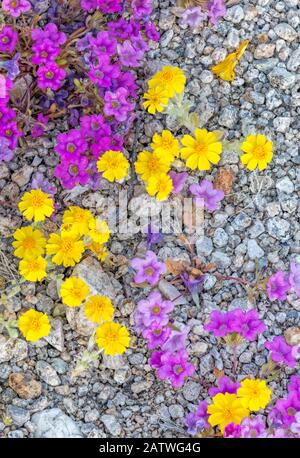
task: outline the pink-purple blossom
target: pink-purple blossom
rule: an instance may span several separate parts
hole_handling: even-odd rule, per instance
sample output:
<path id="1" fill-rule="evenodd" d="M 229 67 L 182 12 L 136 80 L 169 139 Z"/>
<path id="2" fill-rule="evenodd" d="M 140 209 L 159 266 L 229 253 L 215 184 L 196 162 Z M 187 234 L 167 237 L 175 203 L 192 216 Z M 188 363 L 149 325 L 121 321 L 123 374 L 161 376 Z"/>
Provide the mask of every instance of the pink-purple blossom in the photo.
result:
<path id="1" fill-rule="evenodd" d="M 0 52 L 12 54 L 15 49 L 18 39 L 18 34 L 17 32 L 13 30 L 11 26 L 4 26 L 0 31 Z"/>
<path id="2" fill-rule="evenodd" d="M 117 49 L 121 64 L 125 66 L 126 67 L 137 67 L 140 65 L 140 61 L 143 57 L 144 56 L 144 52 L 138 49 L 132 45 L 131 41 L 127 40 L 126 40 L 122 43 L 124 44 L 119 44 L 117 45 Z"/>
<path id="3" fill-rule="evenodd" d="M 215 25 L 218 23 L 218 19 L 226 14 L 226 9 L 225 5 L 224 0 L 211 0 L 208 5 L 208 15 L 210 18 L 212 24 Z"/>
<path id="4" fill-rule="evenodd" d="M 150 15 L 152 11 L 152 0 L 131 0 L 131 5 L 133 12 L 134 16 L 138 19 L 144 19 L 150 16 Z"/>
<path id="5" fill-rule="evenodd" d="M 68 132 L 57 135 L 57 143 L 55 149 L 62 157 L 66 159 L 70 159 L 75 157 L 79 157 L 83 153 L 87 151 L 88 145 L 86 140 L 82 134 L 80 130 L 73 129 Z"/>
<path id="6" fill-rule="evenodd" d="M 189 326 L 185 326 L 180 330 L 176 330 L 172 329 L 172 331 L 167 340 L 163 343 L 162 348 L 164 352 L 174 353 L 178 351 L 180 351 L 186 348 L 187 342 L 187 337 L 190 330 Z"/>
<path id="7" fill-rule="evenodd" d="M 193 184 L 188 188 L 192 194 L 196 196 L 194 200 L 196 207 L 204 205 L 205 208 L 211 211 L 216 210 L 220 201 L 224 198 L 224 192 L 213 187 L 213 183 L 210 181 L 205 179 L 199 184 Z"/>
<path id="8" fill-rule="evenodd" d="M 105 115 L 109 116 L 113 116 L 117 121 L 122 122 L 126 120 L 128 113 L 134 109 L 135 104 L 128 101 L 127 99 L 129 95 L 128 91 L 125 88 L 121 87 L 114 92 L 108 91 L 105 93 L 104 100 L 105 103 L 104 107 L 104 111 Z"/>
<path id="9" fill-rule="evenodd" d="M 56 47 L 63 45 L 67 41 L 67 37 L 64 32 L 59 31 L 56 25 L 56 24 L 50 22 L 46 25 L 44 29 L 37 28 L 32 30 L 31 35 L 33 41 L 38 42 L 42 42 L 48 40 L 52 42 Z"/>
<path id="10" fill-rule="evenodd" d="M 271 352 L 271 357 L 274 362 L 279 363 L 283 363 L 290 367 L 295 367 L 296 361 L 292 354 L 293 347 L 287 344 L 282 336 L 275 336 L 272 340 L 265 343 L 265 347 Z"/>
<path id="11" fill-rule="evenodd" d="M 133 280 L 137 283 L 143 283 L 145 282 L 151 285 L 156 285 L 159 280 L 161 275 L 165 274 L 167 270 L 165 263 L 158 261 L 156 254 L 152 251 L 147 251 L 144 259 L 140 258 L 136 258 L 132 259 L 131 263 L 131 267 L 136 270 L 136 274 Z"/>
<path id="12" fill-rule="evenodd" d="M 99 57 L 104 55 L 107 56 L 112 56 L 115 54 L 117 47 L 117 40 L 113 37 L 111 35 L 108 31 L 100 31 L 95 38 L 91 37 L 89 41 L 92 47 L 92 49 L 95 55 Z"/>
<path id="13" fill-rule="evenodd" d="M 79 184 L 83 186 L 88 182 L 89 178 L 88 169 L 89 161 L 87 157 L 83 156 L 76 156 L 69 161 L 64 160 L 57 166 L 55 170 L 54 175 L 61 180 L 63 186 L 67 189 L 71 189 L 75 186 Z"/>
<path id="14" fill-rule="evenodd" d="M 300 411 L 300 398 L 297 392 L 291 391 L 286 398 L 277 400 L 276 404 L 270 412 L 268 418 L 272 426 L 278 428 L 276 427 L 285 428 L 290 428 L 293 423 L 295 423 L 296 418 L 295 417 L 296 413 Z"/>
<path id="15" fill-rule="evenodd" d="M 149 349 L 153 349 L 163 345 L 166 341 L 171 333 L 171 329 L 167 326 L 162 326 L 162 324 L 158 322 L 153 322 L 149 327 L 144 330 L 142 334 L 144 338 L 148 341 L 148 347 Z"/>
<path id="16" fill-rule="evenodd" d="M 208 418 L 209 416 L 207 409 L 208 405 L 206 401 L 201 401 L 198 406 L 197 410 L 194 412 L 189 413 L 185 418 L 185 425 L 186 425 L 188 429 L 188 433 L 194 436 L 202 431 L 207 428 L 209 428 Z"/>
<path id="17" fill-rule="evenodd" d="M 66 76 L 66 71 L 58 66 L 55 62 L 51 62 L 46 65 L 39 67 L 37 71 L 38 81 L 38 85 L 40 89 L 44 90 L 51 89 L 54 91 L 58 90 L 61 87 Z"/>
<path id="18" fill-rule="evenodd" d="M 207 15 L 206 13 L 202 11 L 201 7 L 194 7 L 186 8 L 183 12 L 181 16 L 181 24 L 186 25 L 187 25 L 193 29 L 198 29 L 201 25 L 203 21 L 207 19 Z"/>
<path id="19" fill-rule="evenodd" d="M 60 54 L 60 48 L 53 43 L 54 42 L 46 38 L 46 40 L 40 42 L 40 41 L 36 42 L 32 47 L 32 49 L 34 53 L 32 57 L 32 63 L 36 65 L 47 64 L 54 61 L 56 57 Z"/>
<path id="20" fill-rule="evenodd" d="M 224 437 L 227 438 L 240 438 L 241 436 L 241 427 L 240 425 L 236 425 L 232 422 L 225 426 L 224 433 Z"/>
<path id="21" fill-rule="evenodd" d="M 296 262 L 291 262 L 290 268 L 289 281 L 289 282 L 291 286 L 295 291 L 297 296 L 300 298 L 300 264 L 294 263 Z"/>
<path id="22" fill-rule="evenodd" d="M 260 415 L 255 416 L 257 417 L 251 418 L 245 418 L 241 423 L 241 437 L 246 438 L 263 438 L 267 437 L 267 434 L 265 422 L 262 416 Z"/>
<path id="23" fill-rule="evenodd" d="M 188 177 L 188 173 L 186 172 L 184 172 L 178 173 L 174 171 L 170 171 L 169 174 L 172 180 L 173 188 L 172 192 L 173 194 L 177 194 L 181 192 L 183 188 Z"/>
<path id="24" fill-rule="evenodd" d="M 174 309 L 174 305 L 172 301 L 167 300 L 163 300 L 160 292 L 155 290 L 151 292 L 147 299 L 140 300 L 137 305 L 137 308 L 135 314 L 135 320 L 136 324 L 140 331 L 143 331 L 144 329 L 149 327 L 152 323 L 157 322 L 164 326 L 168 325 L 169 319 L 169 313 Z"/>
<path id="25" fill-rule="evenodd" d="M 236 393 L 238 388 L 240 387 L 240 383 L 232 381 L 230 378 L 224 375 L 217 380 L 217 387 L 213 387 L 209 388 L 208 392 L 211 397 L 212 397 L 219 393 L 226 394 L 224 393 L 234 394 Z"/>
<path id="26" fill-rule="evenodd" d="M 7 12 L 9 12 L 12 17 L 16 18 L 20 16 L 22 14 L 30 10 L 31 10 L 31 5 L 29 1 L 27 0 L 2 0 L 2 9 Z"/>
<path id="27" fill-rule="evenodd" d="M 282 301 L 286 299 L 287 293 L 289 291 L 291 287 L 290 283 L 289 276 L 285 274 L 286 273 L 282 271 L 278 271 L 270 277 L 266 285 L 266 289 L 268 296 L 271 301 L 273 301 L 277 299 Z"/>
<path id="28" fill-rule="evenodd" d="M 111 64 L 108 56 L 103 56 L 99 65 L 92 67 L 88 74 L 90 79 L 101 88 L 111 88 L 112 84 L 112 80 L 116 78 L 120 75 L 120 68 L 118 64 Z"/>
<path id="29" fill-rule="evenodd" d="M 175 354 L 165 353 L 161 356 L 161 365 L 157 369 L 157 375 L 159 379 L 163 380 L 168 379 L 171 383 L 174 388 L 180 388 L 184 383 L 186 378 L 191 375 L 195 372 L 195 368 L 193 364 L 189 363 L 187 359 L 187 354 L 185 350 L 180 351 Z"/>

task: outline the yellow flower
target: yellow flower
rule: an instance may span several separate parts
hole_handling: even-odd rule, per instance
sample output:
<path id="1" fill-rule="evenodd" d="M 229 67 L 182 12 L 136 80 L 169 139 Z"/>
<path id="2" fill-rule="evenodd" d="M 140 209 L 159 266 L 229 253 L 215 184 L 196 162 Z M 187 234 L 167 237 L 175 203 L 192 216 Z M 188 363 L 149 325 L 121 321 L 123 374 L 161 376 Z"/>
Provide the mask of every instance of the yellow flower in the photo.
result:
<path id="1" fill-rule="evenodd" d="M 143 102 L 143 107 L 151 114 L 155 114 L 157 110 L 157 112 L 163 112 L 164 108 L 168 105 L 169 100 L 167 91 L 160 87 L 155 87 L 157 86 L 150 88 L 149 87 L 148 92 L 145 93 L 143 97 L 143 98 L 147 101 Z"/>
<path id="2" fill-rule="evenodd" d="M 181 157 L 186 160 L 186 166 L 193 170 L 197 169 L 202 170 L 210 170 L 211 164 L 218 164 L 222 150 L 222 143 L 218 141 L 218 135 L 214 132 L 209 132 L 205 129 L 196 129 L 194 134 L 195 138 L 189 135 L 185 135 L 180 142 L 185 146 L 181 150 Z"/>
<path id="3" fill-rule="evenodd" d="M 77 277 L 73 276 L 64 281 L 61 286 L 60 291 L 60 296 L 61 294 L 63 304 L 64 304 L 70 307 L 76 307 L 80 306 L 82 302 L 86 299 L 90 291 L 88 285 L 81 279 Z"/>
<path id="4" fill-rule="evenodd" d="M 173 134 L 168 130 L 163 130 L 160 137 L 160 134 L 155 133 L 152 139 L 151 147 L 155 152 L 163 157 L 170 157 L 170 163 L 179 155 L 179 149 L 180 149 L 178 140 L 174 138 Z"/>
<path id="5" fill-rule="evenodd" d="M 150 88 L 156 87 L 158 86 L 167 91 L 168 97 L 172 97 L 177 93 L 181 94 L 183 92 L 186 81 L 186 78 L 182 70 L 177 67 L 167 66 L 163 66 L 161 71 L 157 72 L 149 81 L 148 84 Z"/>
<path id="6" fill-rule="evenodd" d="M 95 323 L 99 323 L 103 321 L 110 321 L 112 318 L 114 313 L 114 309 L 113 305 L 111 301 L 108 297 L 104 296 L 99 296 L 95 295 L 88 298 L 84 305 L 84 312 L 86 317 Z"/>
<path id="7" fill-rule="evenodd" d="M 248 169 L 252 171 L 258 166 L 260 171 L 264 170 L 272 159 L 273 155 L 272 150 L 272 142 L 268 140 L 264 135 L 258 134 L 257 136 L 253 135 L 249 135 L 246 139 L 241 146 L 241 150 L 247 154 L 242 155 L 241 158 L 242 163 L 245 164 Z"/>
<path id="8" fill-rule="evenodd" d="M 244 407 L 249 409 L 252 411 L 258 411 L 262 408 L 265 408 L 268 403 L 269 403 L 272 391 L 268 388 L 265 381 L 258 379 L 254 380 L 250 379 L 244 379 L 241 383 L 241 387 L 237 391 L 237 395 L 240 399 Z"/>
<path id="9" fill-rule="evenodd" d="M 164 158 L 160 155 L 155 152 L 154 153 L 144 150 L 138 154 L 138 158 L 134 165 L 136 173 L 141 175 L 141 180 L 148 181 L 150 177 L 156 177 L 162 174 L 166 174 L 170 169 L 170 162 L 169 158 Z"/>
<path id="10" fill-rule="evenodd" d="M 47 276 L 46 269 L 47 264 L 45 259 L 41 255 L 36 257 L 22 259 L 19 264 L 19 269 L 20 273 L 26 280 L 34 282 L 43 280 Z"/>
<path id="11" fill-rule="evenodd" d="M 23 195 L 19 204 L 18 205 L 20 211 L 22 212 L 26 219 L 30 220 L 34 219 L 36 222 L 45 220 L 45 217 L 50 217 L 54 210 L 54 205 L 53 201 L 49 196 L 49 194 L 44 193 L 42 190 L 38 189 L 27 192 Z"/>
<path id="12" fill-rule="evenodd" d="M 156 177 L 151 177 L 147 183 L 146 189 L 150 196 L 156 196 L 157 201 L 162 201 L 167 199 L 169 196 L 173 188 L 173 185 L 172 180 L 169 175 L 165 174 L 161 174 L 160 176 Z"/>
<path id="13" fill-rule="evenodd" d="M 64 225 L 64 229 L 76 232 L 81 236 L 88 232 L 88 226 L 89 222 L 93 217 L 92 213 L 89 210 L 83 209 L 77 206 L 70 206 L 64 213 L 62 220 Z"/>
<path id="14" fill-rule="evenodd" d="M 249 410 L 243 406 L 241 400 L 234 394 L 223 393 L 219 393 L 212 398 L 213 403 L 208 406 L 207 410 L 210 415 L 208 419 L 209 424 L 213 427 L 218 425 L 222 433 L 223 433 L 225 426 L 232 422 L 236 425 L 240 424 L 243 419 L 249 415 Z"/>
<path id="15" fill-rule="evenodd" d="M 31 341 L 34 342 L 44 337 L 49 335 L 51 327 L 47 314 L 37 311 L 33 309 L 30 309 L 22 315 L 19 319 L 18 326 L 27 341 Z"/>
<path id="16" fill-rule="evenodd" d="M 108 255 L 108 251 L 106 247 L 101 244 L 96 242 L 93 242 L 89 244 L 87 248 L 91 250 L 93 253 L 97 255 L 99 261 L 104 262 L 106 258 Z"/>
<path id="17" fill-rule="evenodd" d="M 244 40 L 241 44 L 236 52 L 230 54 L 222 61 L 218 64 L 212 67 L 212 72 L 218 76 L 223 80 L 228 81 L 233 81 L 235 76 L 234 69 L 244 53 L 247 46 L 248 46 L 249 40 Z"/>
<path id="18" fill-rule="evenodd" d="M 126 327 L 114 322 L 104 322 L 96 331 L 96 342 L 100 349 L 104 349 L 104 354 L 113 356 L 117 354 L 123 354 L 126 350 L 129 345 L 130 341 L 130 337 Z"/>
<path id="19" fill-rule="evenodd" d="M 91 237 L 93 241 L 99 244 L 103 244 L 107 242 L 110 236 L 110 231 L 108 226 L 107 223 L 96 218 L 93 218 L 89 223 L 89 231 L 88 233 L 90 237 Z"/>
<path id="20" fill-rule="evenodd" d="M 15 249 L 14 255 L 17 257 L 22 258 L 36 257 L 44 254 L 44 249 L 46 242 L 46 240 L 39 229 L 33 229 L 30 225 L 16 230 L 13 235 L 16 241 L 15 240 L 12 244 Z"/>
<path id="21" fill-rule="evenodd" d="M 97 168 L 99 172 L 102 172 L 102 176 L 106 179 L 111 182 L 115 181 L 119 181 L 125 178 L 127 174 L 129 167 L 129 162 L 125 157 L 122 152 L 118 151 L 109 150 L 102 155 L 97 162 Z"/>
<path id="22" fill-rule="evenodd" d="M 49 256 L 53 255 L 52 260 L 55 264 L 59 265 L 63 264 L 64 267 L 71 267 L 80 261 L 82 255 L 84 251 L 84 245 L 83 241 L 79 240 L 77 235 L 69 234 L 63 231 L 60 235 L 53 233 L 51 234 L 46 247 L 46 251 Z"/>

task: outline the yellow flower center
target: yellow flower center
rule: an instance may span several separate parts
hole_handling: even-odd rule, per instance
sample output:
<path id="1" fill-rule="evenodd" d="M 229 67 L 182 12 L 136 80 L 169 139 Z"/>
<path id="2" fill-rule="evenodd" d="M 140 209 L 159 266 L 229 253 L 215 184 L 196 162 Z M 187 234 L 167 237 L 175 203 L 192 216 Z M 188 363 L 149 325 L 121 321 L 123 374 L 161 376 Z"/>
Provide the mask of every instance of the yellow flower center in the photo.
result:
<path id="1" fill-rule="evenodd" d="M 207 146 L 205 144 L 197 142 L 194 149 L 195 149 L 195 153 L 199 155 L 204 155 L 207 151 Z"/>
<path id="2" fill-rule="evenodd" d="M 6 43 L 10 42 L 9 41 L 8 37 L 3 37 L 2 39 L 2 43 L 6 44 Z"/>
<path id="3" fill-rule="evenodd" d="M 30 236 L 25 239 L 24 239 L 23 243 L 23 247 L 26 249 L 30 249 L 34 248 L 36 244 L 35 241 L 34 237 L 33 237 Z"/>
<path id="4" fill-rule="evenodd" d="M 46 77 L 47 79 L 51 79 L 55 76 L 54 75 L 52 71 L 47 71 L 46 73 Z"/>
<path id="5" fill-rule="evenodd" d="M 16 8 L 18 6 L 18 2 L 15 0 L 11 0 L 10 5 L 12 8 Z"/>
<path id="6" fill-rule="evenodd" d="M 82 289 L 79 287 L 74 286 L 71 291 L 72 295 L 76 297 L 81 297 L 82 295 Z"/>
<path id="7" fill-rule="evenodd" d="M 162 331 L 161 329 L 156 329 L 153 333 L 154 335 L 159 336 L 161 335 Z"/>
<path id="8" fill-rule="evenodd" d="M 41 268 L 40 263 L 36 260 L 32 260 L 30 263 L 30 265 L 29 270 L 32 271 L 39 271 Z"/>
<path id="9" fill-rule="evenodd" d="M 160 307 L 158 306 L 154 306 L 152 309 L 152 313 L 155 314 L 159 314 L 160 312 Z"/>
<path id="10" fill-rule="evenodd" d="M 230 408 L 225 408 L 223 412 L 223 415 L 226 420 L 230 420 L 232 417 L 232 412 Z"/>
<path id="11" fill-rule="evenodd" d="M 107 336 L 107 339 L 111 342 L 115 342 L 119 340 L 119 336 L 118 333 L 114 332 L 110 332 Z"/>
<path id="12" fill-rule="evenodd" d="M 8 129 L 5 131 L 5 135 L 9 137 L 13 136 L 12 135 L 12 130 Z"/>
<path id="13" fill-rule="evenodd" d="M 175 365 L 173 370 L 174 370 L 175 373 L 179 375 L 180 374 L 183 372 L 183 369 L 181 365 Z"/>
<path id="14" fill-rule="evenodd" d="M 173 141 L 170 137 L 170 139 L 164 139 L 162 140 L 162 144 L 163 148 L 168 149 L 174 148 L 173 147 Z"/>
<path id="15" fill-rule="evenodd" d="M 40 328 L 40 321 L 37 319 L 32 319 L 30 322 L 30 329 L 34 331 L 38 331 Z"/>
<path id="16" fill-rule="evenodd" d="M 73 143 L 69 143 L 67 146 L 67 151 L 71 153 L 72 153 L 74 152 L 76 148 L 74 144 Z"/>
<path id="17" fill-rule="evenodd" d="M 67 255 L 73 250 L 74 246 L 74 241 L 70 240 L 63 240 L 60 247 L 61 251 L 63 254 Z"/>
<path id="18" fill-rule="evenodd" d="M 45 203 L 44 198 L 44 196 L 36 195 L 34 195 L 31 200 L 31 206 L 35 209 L 41 208 L 44 204 Z"/>
<path id="19" fill-rule="evenodd" d="M 258 147 L 257 145 L 253 151 L 253 155 L 258 159 L 263 159 L 265 156 L 265 151 L 264 147 L 259 145 Z"/>
<path id="20" fill-rule="evenodd" d="M 119 164 L 119 160 L 117 158 L 113 158 L 109 160 L 108 164 L 108 168 L 113 169 L 114 169 L 118 168 Z"/>
<path id="21" fill-rule="evenodd" d="M 173 72 L 170 70 L 166 70 L 166 71 L 162 73 L 161 77 L 162 79 L 165 83 L 169 83 L 172 82 L 173 78 Z"/>
<path id="22" fill-rule="evenodd" d="M 153 157 L 151 157 L 148 161 L 148 169 L 152 171 L 153 172 L 157 171 L 159 168 L 159 160 L 157 158 Z"/>
<path id="23" fill-rule="evenodd" d="M 153 268 L 149 267 L 146 269 L 145 270 L 146 275 L 150 276 L 153 275 L 154 271 Z"/>

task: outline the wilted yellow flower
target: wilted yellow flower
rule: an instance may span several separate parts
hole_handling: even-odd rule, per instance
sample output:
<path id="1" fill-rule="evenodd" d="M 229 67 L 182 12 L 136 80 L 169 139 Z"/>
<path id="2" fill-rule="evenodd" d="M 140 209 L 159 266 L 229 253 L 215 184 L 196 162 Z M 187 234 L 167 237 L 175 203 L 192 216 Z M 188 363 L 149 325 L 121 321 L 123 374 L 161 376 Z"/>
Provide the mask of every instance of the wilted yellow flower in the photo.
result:
<path id="1" fill-rule="evenodd" d="M 44 254 L 44 248 L 46 243 L 46 239 L 43 236 L 40 230 L 34 229 L 30 226 L 17 229 L 12 236 L 16 239 L 12 244 L 15 249 L 14 256 L 21 258 L 30 258 L 39 256 Z"/>
<path id="2" fill-rule="evenodd" d="M 25 192 L 21 199 L 20 203 L 18 205 L 20 211 L 22 212 L 26 219 L 30 220 L 34 219 L 36 222 L 45 220 L 45 217 L 50 217 L 54 210 L 54 204 L 52 198 L 49 197 L 49 194 L 44 193 L 42 190 L 38 189 L 29 192 Z"/>
<path id="3" fill-rule="evenodd" d="M 272 391 L 268 388 L 264 380 L 257 379 L 255 380 L 247 378 L 241 381 L 241 387 L 237 391 L 237 396 L 240 398 L 243 405 L 245 407 L 252 411 L 258 411 L 263 408 L 269 403 Z"/>
<path id="4" fill-rule="evenodd" d="M 220 155 L 222 151 L 222 143 L 218 141 L 218 135 L 214 132 L 209 132 L 205 129 L 196 129 L 194 134 L 195 138 L 189 135 L 184 135 L 181 142 L 184 146 L 181 150 L 181 157 L 186 160 L 186 166 L 193 170 L 197 169 L 202 170 L 210 170 L 211 164 L 217 164 L 220 160 Z"/>
<path id="5" fill-rule="evenodd" d="M 64 267 L 71 267 L 80 261 L 85 248 L 83 241 L 79 240 L 78 235 L 70 234 L 70 236 L 67 232 L 63 232 L 59 235 L 54 233 L 51 234 L 46 247 L 46 251 L 48 256 L 54 255 L 52 258 L 52 262 L 58 265 L 63 264 Z"/>
<path id="6" fill-rule="evenodd" d="M 144 150 L 138 154 L 137 160 L 134 165 L 136 173 L 141 175 L 141 180 L 148 181 L 150 177 L 156 177 L 162 174 L 162 173 L 166 174 L 170 169 L 170 162 L 169 157 L 165 158 L 161 155 L 154 152 L 152 153 L 148 151 Z"/>
<path id="7" fill-rule="evenodd" d="M 244 40 L 241 44 L 236 52 L 230 54 L 222 61 L 218 64 L 212 67 L 212 72 L 218 76 L 223 80 L 228 81 L 233 81 L 235 76 L 234 69 L 244 53 L 247 46 L 248 46 L 249 40 Z"/>
<path id="8" fill-rule="evenodd" d="M 81 279 L 77 277 L 73 276 L 64 281 L 61 286 L 60 291 L 60 296 L 61 294 L 63 304 L 64 304 L 70 307 L 76 307 L 80 306 L 83 301 L 85 300 L 89 293 L 89 288 L 87 284 Z"/>
<path id="9" fill-rule="evenodd" d="M 181 69 L 177 67 L 167 66 L 163 66 L 161 71 L 159 71 L 148 81 L 149 88 L 157 87 L 161 87 L 163 89 L 167 91 L 168 97 L 173 97 L 176 93 L 180 94 L 183 92 L 186 81 L 186 77 Z"/>
<path id="10" fill-rule="evenodd" d="M 97 255 L 99 261 L 104 262 L 106 258 L 108 255 L 108 251 L 106 247 L 102 244 L 95 242 L 93 242 L 89 244 L 87 248 L 91 250 L 93 253 Z"/>
<path id="11" fill-rule="evenodd" d="M 228 424 L 233 423 L 236 425 L 240 424 L 241 421 L 249 415 L 249 410 L 244 407 L 240 399 L 234 394 L 223 393 L 219 393 L 212 398 L 213 403 L 208 406 L 207 411 L 210 415 L 208 419 L 209 424 L 213 427 L 218 425 L 223 434 L 224 429 Z"/>
<path id="12" fill-rule="evenodd" d="M 99 172 L 102 172 L 102 176 L 106 179 L 111 182 L 115 181 L 119 181 L 125 178 L 127 174 L 128 170 L 130 166 L 128 161 L 122 152 L 118 151 L 109 150 L 102 155 L 97 162 L 97 168 Z"/>
<path id="13" fill-rule="evenodd" d="M 172 180 L 169 175 L 165 174 L 162 174 L 157 177 L 150 177 L 147 183 L 146 189 L 150 196 L 156 196 L 157 201 L 162 201 L 167 199 L 169 196 L 173 188 L 173 184 Z"/>
<path id="14" fill-rule="evenodd" d="M 252 171 L 258 166 L 260 171 L 264 170 L 272 159 L 273 155 L 272 150 L 272 142 L 263 135 L 260 134 L 256 135 L 249 135 L 246 139 L 241 146 L 241 150 L 247 153 L 241 156 L 241 162 L 246 165 L 247 168 Z"/>
<path id="15" fill-rule="evenodd" d="M 114 308 L 112 303 L 110 299 L 106 296 L 102 296 L 94 295 L 95 296 L 90 296 L 87 300 L 84 305 L 84 313 L 87 318 L 96 323 L 100 323 L 103 321 L 109 321 L 112 319 L 114 312 Z"/>
<path id="16" fill-rule="evenodd" d="M 77 206 L 70 206 L 64 213 L 62 221 L 64 225 L 64 229 L 68 231 L 72 231 L 76 232 L 81 236 L 88 232 L 88 226 L 89 222 L 93 217 L 92 213 L 88 209 L 83 209 Z"/>
<path id="17" fill-rule="evenodd" d="M 110 236 L 110 231 L 108 226 L 106 222 L 98 219 L 99 218 L 93 218 L 89 223 L 89 231 L 88 233 L 92 240 L 97 243 L 102 244 L 106 243 L 108 240 Z"/>
<path id="18" fill-rule="evenodd" d="M 179 142 L 173 135 L 169 130 L 163 130 L 161 135 L 155 133 L 152 139 L 151 147 L 154 151 L 156 153 L 160 155 L 164 158 L 170 158 L 170 162 L 173 162 L 175 157 L 179 156 L 180 145 L 179 147 Z"/>
<path id="19" fill-rule="evenodd" d="M 143 102 L 143 107 L 151 114 L 155 114 L 157 110 L 157 112 L 163 112 L 163 111 L 168 104 L 169 100 L 168 96 L 168 92 L 164 89 L 160 87 L 154 87 L 150 88 L 149 87 L 148 92 L 145 93 L 143 97 L 143 98 L 147 101 Z"/>
<path id="20" fill-rule="evenodd" d="M 96 342 L 100 349 L 104 349 L 104 354 L 113 356 L 117 354 L 123 354 L 129 346 L 130 341 L 130 337 L 126 327 L 114 322 L 104 322 L 96 331 Z"/>
<path id="21" fill-rule="evenodd" d="M 18 326 L 27 341 L 31 341 L 34 342 L 40 339 L 49 335 L 51 327 L 47 314 L 37 311 L 33 309 L 30 309 L 22 315 L 19 319 Z"/>
<path id="22" fill-rule="evenodd" d="M 19 269 L 20 273 L 26 280 L 34 282 L 43 280 L 47 276 L 46 269 L 47 264 L 45 259 L 41 256 L 36 256 L 38 257 L 28 258 L 22 259 L 19 264 Z"/>

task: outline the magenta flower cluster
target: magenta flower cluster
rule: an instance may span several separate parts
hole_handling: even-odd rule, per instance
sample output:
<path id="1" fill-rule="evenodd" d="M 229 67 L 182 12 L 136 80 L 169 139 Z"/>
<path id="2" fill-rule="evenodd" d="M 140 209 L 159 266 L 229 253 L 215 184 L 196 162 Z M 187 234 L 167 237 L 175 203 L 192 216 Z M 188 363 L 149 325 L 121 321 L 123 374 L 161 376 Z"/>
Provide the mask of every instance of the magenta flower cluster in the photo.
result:
<path id="1" fill-rule="evenodd" d="M 286 299 L 288 291 L 289 292 L 293 290 L 300 299 L 300 265 L 295 262 L 291 262 L 290 268 L 290 272 L 286 273 L 282 271 L 278 271 L 269 278 L 266 285 L 266 289 L 268 296 L 271 301 L 278 300 L 282 301 Z"/>
<path id="2" fill-rule="evenodd" d="M 27 0 L 13 0 L 15 1 L 9 0 L 2 0 L 2 8 L 4 11 L 9 13 L 12 17 L 16 18 L 20 16 L 22 14 L 31 10 L 31 5 L 29 1 Z"/>
<path id="3" fill-rule="evenodd" d="M 8 106 L 10 92 L 13 86 L 13 84 L 11 80 L 7 78 L 4 78 L 4 97 L 0 97 L 0 161 L 10 161 L 13 155 L 13 151 L 17 146 L 19 137 L 21 137 L 22 133 L 19 129 L 17 125 L 16 118 L 16 114 L 14 110 Z"/>
<path id="4" fill-rule="evenodd" d="M 286 397 L 277 401 L 274 407 L 270 412 L 268 417 L 269 421 L 274 428 L 278 428 L 283 431 L 287 434 L 286 430 L 291 429 L 291 430 L 296 429 L 298 421 L 299 415 L 295 416 L 300 412 L 300 377 L 297 375 L 293 375 L 290 380 L 290 382 L 288 385 L 288 393 Z"/>
<path id="5" fill-rule="evenodd" d="M 229 334 L 236 333 L 238 334 L 248 341 L 252 341 L 256 339 L 257 335 L 265 331 L 266 326 L 260 319 L 257 311 L 253 309 L 246 312 L 239 308 L 238 309 L 223 313 L 217 310 L 211 311 L 209 322 L 204 327 L 205 330 L 213 333 L 217 337 L 224 337 Z"/>
<path id="6" fill-rule="evenodd" d="M 203 206 L 210 211 L 216 210 L 220 201 L 224 198 L 224 192 L 221 190 L 215 189 L 212 182 L 208 180 L 204 179 L 200 184 L 192 184 L 189 188 L 190 192 L 195 195 L 194 202 L 197 207 Z"/>
<path id="7" fill-rule="evenodd" d="M 159 280 L 161 275 L 165 274 L 167 270 L 165 263 L 158 261 L 156 254 L 150 250 L 146 252 L 145 258 L 135 258 L 131 260 L 131 267 L 137 271 L 134 278 L 135 283 L 139 284 L 143 283 L 147 283 L 153 286 L 157 284 Z"/>
<path id="8" fill-rule="evenodd" d="M 296 363 L 296 360 L 294 356 L 294 346 L 288 345 L 285 340 L 282 336 L 276 336 L 270 341 L 265 343 L 265 347 L 271 352 L 271 357 L 274 362 L 278 363 L 282 363 L 290 367 L 295 367 Z"/>
<path id="9" fill-rule="evenodd" d="M 208 17 L 213 25 L 217 25 L 219 18 L 223 17 L 226 13 L 226 8 L 224 0 L 210 0 L 206 6 L 206 10 L 204 10 L 199 6 L 190 7 L 184 10 L 181 16 L 181 21 L 180 21 L 182 25 L 186 25 L 190 27 L 194 30 L 197 30 Z"/>

